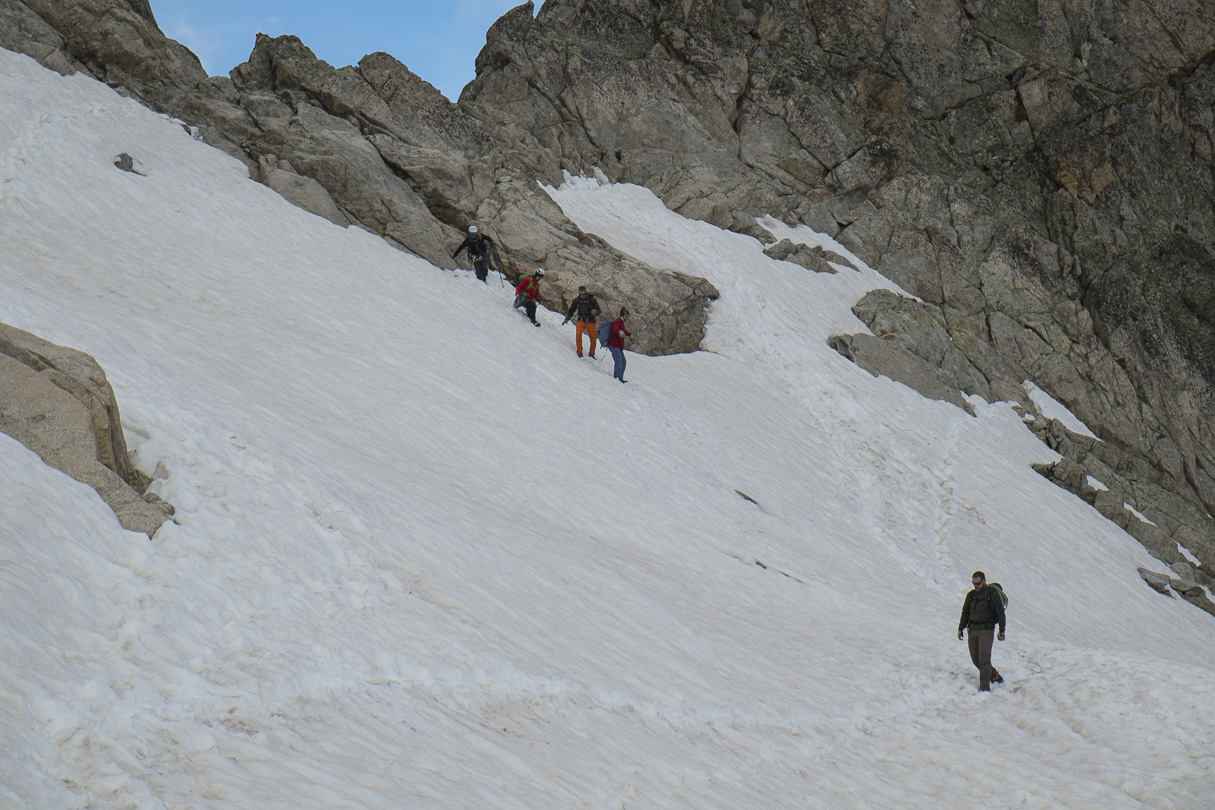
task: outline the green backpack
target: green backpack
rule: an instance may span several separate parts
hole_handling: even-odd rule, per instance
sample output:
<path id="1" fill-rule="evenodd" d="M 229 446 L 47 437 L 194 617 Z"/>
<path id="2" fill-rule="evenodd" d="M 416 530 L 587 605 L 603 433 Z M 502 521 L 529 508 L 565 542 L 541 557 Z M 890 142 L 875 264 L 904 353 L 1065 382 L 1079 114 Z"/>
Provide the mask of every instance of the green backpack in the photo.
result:
<path id="1" fill-rule="evenodd" d="M 992 582 L 987 585 L 994 590 L 998 596 L 1002 604 L 1003 608 L 1007 608 L 1009 600 L 1002 587 L 999 583 Z"/>

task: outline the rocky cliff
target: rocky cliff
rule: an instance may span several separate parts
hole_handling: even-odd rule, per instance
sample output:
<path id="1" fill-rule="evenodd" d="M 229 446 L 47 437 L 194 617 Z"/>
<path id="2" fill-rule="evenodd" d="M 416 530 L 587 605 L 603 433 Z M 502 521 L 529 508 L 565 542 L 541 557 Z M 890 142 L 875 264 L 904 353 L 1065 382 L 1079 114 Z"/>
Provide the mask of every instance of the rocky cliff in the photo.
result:
<path id="1" fill-rule="evenodd" d="M 768 240 L 754 218 L 767 213 L 825 231 L 917 298 L 872 293 L 854 309 L 873 334 L 840 335 L 831 342 L 842 354 L 933 396 L 965 405 L 961 393 L 1028 403 L 1022 383 L 1029 379 L 1072 409 L 1101 439 L 1095 442 L 1039 418 L 1031 427 L 1066 459 L 1040 472 L 1089 500 L 1187 578 L 1210 584 L 1215 566 L 1215 446 L 1210 407 L 1215 371 L 1215 4 L 1207 0 L 1000 0 L 865 0 L 845 5 L 807 0 L 547 0 L 537 17 L 530 2 L 508 13 L 490 29 L 474 80 L 454 105 L 390 56 L 375 53 L 354 66 L 334 70 L 293 37 L 259 38 L 249 59 L 227 78 L 205 78 L 189 53 L 159 33 L 147 5 L 120 0 L 90 0 L 66 10 L 48 0 L 0 0 L 0 45 L 27 52 L 58 70 L 82 69 L 197 127 L 203 138 L 243 160 L 255 178 L 335 223 L 364 226 L 444 267 L 465 225 L 476 220 L 503 242 L 506 271 L 549 268 L 555 308 L 585 282 L 610 306 L 627 302 L 637 316 L 641 349 L 655 353 L 696 349 L 713 289 L 701 279 L 661 272 L 621 255 L 569 222 L 536 185 L 599 169 L 612 180 L 646 185 L 683 215 Z M 1130 503 L 1156 525 L 1140 522 L 1122 504 Z M 1190 565 L 1178 543 L 1203 563 Z"/>
<path id="2" fill-rule="evenodd" d="M 584 2 L 549 0 L 535 21 L 525 5 L 493 27 L 462 105 L 497 110 L 508 126 L 536 134 L 556 164 L 575 172 L 599 168 L 614 180 L 646 184 L 682 214 L 753 234 L 755 214 L 770 213 L 829 233 L 920 300 L 873 293 L 855 307 L 874 335 L 840 336 L 834 344 L 857 361 L 946 400 L 963 393 L 1026 402 L 1021 383 L 1031 379 L 1069 407 L 1102 438 L 1097 443 L 1038 420 L 1036 429 L 1067 461 L 1041 472 L 1081 495 L 1142 540 L 1160 558 L 1190 573 L 1179 543 L 1204 562 L 1197 573 L 1207 582 L 1215 559 L 1210 511 L 1215 497 L 1215 453 L 1210 418 L 1215 342 L 1215 190 L 1212 159 L 1215 88 L 1215 4 L 1198 0 L 1133 4 L 1110 2 L 987 2 L 867 0 L 854 4 L 811 2 Z M 1123 503 L 1137 504 L 1156 526 L 1130 515 Z M 1087 474 L 1105 482 L 1110 492 L 1086 488 Z"/>

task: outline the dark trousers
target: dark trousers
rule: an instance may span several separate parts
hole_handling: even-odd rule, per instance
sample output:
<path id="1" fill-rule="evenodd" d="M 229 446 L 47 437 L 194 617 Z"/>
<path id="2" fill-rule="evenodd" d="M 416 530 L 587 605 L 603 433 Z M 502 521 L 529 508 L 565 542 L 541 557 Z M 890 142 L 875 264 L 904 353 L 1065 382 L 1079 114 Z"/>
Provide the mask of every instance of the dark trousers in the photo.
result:
<path id="1" fill-rule="evenodd" d="M 488 265 L 488 259 L 480 259 L 473 262 L 476 277 L 483 282 L 487 283 Z"/>
<path id="2" fill-rule="evenodd" d="M 609 349 L 614 361 L 614 367 L 613 376 L 617 379 L 624 381 L 624 374 L 626 361 L 623 349 L 609 346 Z"/>
<path id="3" fill-rule="evenodd" d="M 989 691 L 992 677 L 1000 677 L 998 672 L 991 663 L 991 656 L 995 635 L 995 629 L 977 630 L 967 628 L 967 637 L 969 652 L 973 663 L 979 671 L 980 680 L 979 691 Z"/>
<path id="4" fill-rule="evenodd" d="M 537 322 L 535 317 L 536 309 L 536 304 L 535 300 L 527 297 L 524 297 L 523 306 L 528 317 L 533 323 Z"/>

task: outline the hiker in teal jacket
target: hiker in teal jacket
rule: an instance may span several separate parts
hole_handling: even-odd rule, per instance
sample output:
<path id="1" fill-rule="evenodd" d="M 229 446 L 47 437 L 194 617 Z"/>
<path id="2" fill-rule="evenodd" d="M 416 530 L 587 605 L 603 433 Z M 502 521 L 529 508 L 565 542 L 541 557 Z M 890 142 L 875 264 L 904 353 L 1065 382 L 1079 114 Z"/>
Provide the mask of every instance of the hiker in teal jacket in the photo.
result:
<path id="1" fill-rule="evenodd" d="M 967 638 L 971 658 L 980 675 L 979 691 L 984 692 L 990 691 L 990 683 L 1003 683 L 1003 678 L 990 662 L 996 626 L 999 625 L 998 640 L 1005 641 L 1006 616 L 1003 602 L 995 587 L 988 586 L 983 571 L 976 571 L 972 576 L 973 589 L 966 596 L 962 610 L 958 633 L 959 640 Z"/>

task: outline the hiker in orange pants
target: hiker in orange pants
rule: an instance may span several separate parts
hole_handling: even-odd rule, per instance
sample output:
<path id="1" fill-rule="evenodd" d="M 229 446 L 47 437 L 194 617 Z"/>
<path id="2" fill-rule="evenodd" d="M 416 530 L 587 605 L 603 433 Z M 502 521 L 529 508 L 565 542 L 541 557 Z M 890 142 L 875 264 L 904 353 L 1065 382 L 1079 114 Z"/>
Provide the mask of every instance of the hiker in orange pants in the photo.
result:
<path id="1" fill-rule="evenodd" d="M 601 310 L 594 296 L 588 293 L 585 286 L 579 286 L 577 297 L 573 300 L 565 318 L 562 322 L 563 325 L 576 315 L 576 350 L 579 357 L 583 357 L 583 332 L 589 334 L 589 356 L 594 359 L 597 340 L 597 328 L 596 319 Z"/>

